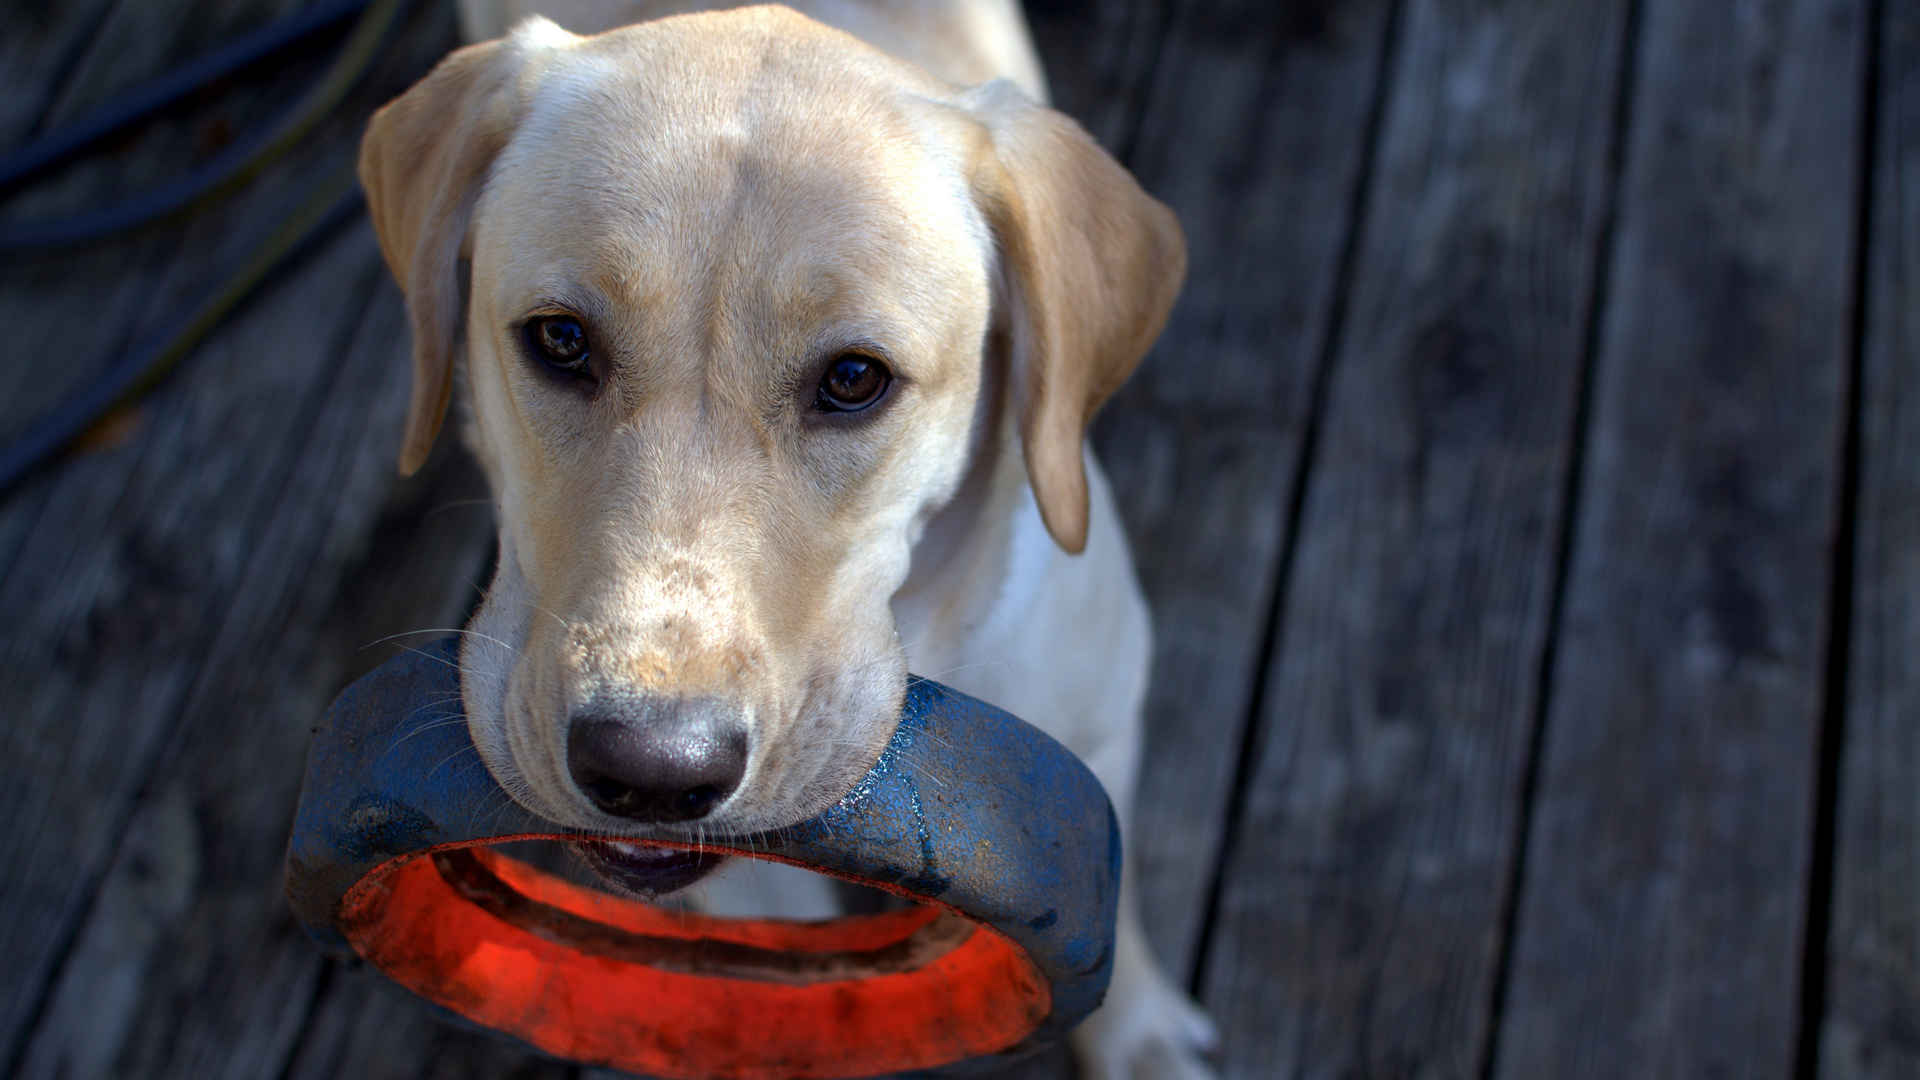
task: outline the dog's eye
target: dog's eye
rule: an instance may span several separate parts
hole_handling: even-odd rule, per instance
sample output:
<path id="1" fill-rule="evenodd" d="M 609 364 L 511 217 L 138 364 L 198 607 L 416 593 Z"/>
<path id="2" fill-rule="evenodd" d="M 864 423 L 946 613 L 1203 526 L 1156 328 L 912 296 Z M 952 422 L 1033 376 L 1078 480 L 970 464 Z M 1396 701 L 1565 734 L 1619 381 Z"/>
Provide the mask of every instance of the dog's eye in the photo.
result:
<path id="1" fill-rule="evenodd" d="M 855 412 L 868 408 L 881 398 L 891 383 L 891 373 L 883 363 L 871 357 L 856 353 L 845 353 L 835 358 L 829 365 L 820 382 L 816 407 L 824 412 Z"/>
<path id="2" fill-rule="evenodd" d="M 576 317 L 563 315 L 539 316 L 528 321 L 524 328 L 528 348 L 550 369 L 558 373 L 575 377 L 591 377 L 591 351 L 585 329 Z"/>

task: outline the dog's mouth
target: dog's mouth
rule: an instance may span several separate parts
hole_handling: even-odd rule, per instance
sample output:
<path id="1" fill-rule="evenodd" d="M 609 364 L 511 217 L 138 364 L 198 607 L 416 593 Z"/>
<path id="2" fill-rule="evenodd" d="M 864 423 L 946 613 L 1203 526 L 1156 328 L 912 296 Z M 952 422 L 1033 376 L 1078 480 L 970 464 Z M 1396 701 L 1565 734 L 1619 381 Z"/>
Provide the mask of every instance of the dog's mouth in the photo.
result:
<path id="1" fill-rule="evenodd" d="M 573 846 L 597 874 L 620 889 L 646 899 L 658 898 L 688 886 L 714 870 L 725 860 L 726 856 L 710 852 L 677 850 L 624 842 L 623 841 L 577 841 Z"/>

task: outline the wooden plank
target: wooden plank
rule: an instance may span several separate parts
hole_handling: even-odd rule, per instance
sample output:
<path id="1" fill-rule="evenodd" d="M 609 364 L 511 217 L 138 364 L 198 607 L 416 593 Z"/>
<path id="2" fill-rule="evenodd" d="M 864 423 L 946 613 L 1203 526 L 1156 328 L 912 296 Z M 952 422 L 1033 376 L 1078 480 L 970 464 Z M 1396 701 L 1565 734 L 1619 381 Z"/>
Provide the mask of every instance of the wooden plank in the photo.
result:
<path id="1" fill-rule="evenodd" d="M 457 625 L 464 600 L 476 590 L 491 532 L 477 474 L 457 452 L 417 481 L 395 488 L 391 460 L 406 395 L 406 327 L 396 292 L 384 284 L 337 376 L 256 543 L 259 547 L 182 712 L 186 725 L 157 772 L 168 779 L 142 801 L 164 807 L 190 800 L 197 809 L 189 857 L 193 893 L 177 911 L 125 910 L 161 846 L 149 842 L 144 813 L 128 834 L 83 928 L 30 1051 L 29 1072 L 98 1064 L 124 1075 L 272 1075 L 332 1060 L 346 1071 L 320 1066 L 323 1075 L 565 1075 L 566 1069 L 494 1039 L 445 1026 L 424 1004 L 394 990 L 368 1000 L 364 979 L 320 978 L 327 965 L 286 917 L 277 869 L 307 744 L 306 724 L 260 724 L 260 715 L 316 716 L 338 687 L 400 646 L 363 647 L 398 628 Z M 437 7 L 409 32 L 412 76 L 452 43 L 446 9 Z M 326 140 L 350 153 L 366 108 L 399 88 L 389 77 Z M 296 286 L 295 319 L 329 306 L 309 282 Z M 343 1008 L 378 1018 L 342 1033 L 324 1023 Z M 219 852 L 219 857 L 193 861 L 190 852 Z M 367 248 L 373 279 L 385 279 Z"/>
<path id="2" fill-rule="evenodd" d="M 1846 718 L 1838 807 L 1833 902 L 1827 940 L 1827 1000 L 1821 1035 L 1820 1072 L 1832 1078 L 1900 1078 L 1920 1075 L 1920 797 L 1920 664 L 1920 474 L 1914 467 L 1920 460 L 1920 331 L 1920 7 L 1896 2 L 1880 4 L 1876 148 L 1866 255 L 1868 268 L 1860 411 L 1860 458 Z"/>
<path id="3" fill-rule="evenodd" d="M 254 138 L 282 116 L 332 57 L 328 48 L 291 49 L 275 62 L 250 73 L 248 79 L 204 96 L 187 107 L 149 119 L 30 184 L 6 203 L 7 221 L 51 219 L 119 203 L 154 183 L 171 181 L 242 138 Z M 63 83 L 46 107 L 45 126 L 52 130 L 80 118 L 117 95 L 212 50 L 232 36 L 259 28 L 306 6 L 303 0 L 224 0 L 190 5 L 119 3 L 110 6 L 110 15 L 85 28 L 89 46 L 81 58 L 66 65 Z M 181 238 L 183 225 L 154 229 L 44 252 L 9 253 L 6 277 L 0 279 L 9 294 L 57 281 L 109 282 L 142 275 L 130 272 L 129 251 L 171 251 Z M 114 272 L 83 275 L 75 272 L 74 260 L 100 260 Z M 61 307 L 98 316 L 102 303 Z M 10 399 L 0 415 L 11 419 L 21 407 Z M 86 4 L 51 6 L 79 15 Z M 225 246 L 237 241 L 219 236 Z"/>
<path id="4" fill-rule="evenodd" d="M 75 460 L 37 483 L 49 496 L 0 586 L 0 603 L 13 619 L 0 659 L 8 685 L 35 687 L 1 736 L 11 765 L 0 803 L 20 825 L 3 847 L 12 871 L 0 885 L 0 907 L 9 917 L 0 935 L 15 962 L 0 1001 L 0 1046 L 17 1061 L 33 1014 L 57 1007 L 58 994 L 44 996 L 64 950 L 81 928 L 81 919 L 133 809 L 135 795 L 180 718 L 223 627 L 244 610 L 245 575 L 313 431 L 366 296 L 384 279 L 384 268 L 364 226 L 351 243 L 333 245 L 294 279 L 303 283 L 215 337 L 153 401 L 145 424 L 125 447 Z M 278 166 L 245 194 L 179 227 L 168 277 L 146 276 L 138 284 L 149 296 L 206 285 L 213 256 L 236 234 L 258 238 L 310 177 L 351 161 L 359 128 L 388 78 L 316 133 L 307 152 Z M 184 767 L 191 775 L 233 779 L 217 754 Z M 435 10 L 443 37 L 416 39 L 416 52 L 445 47 L 450 17 Z M 284 829 L 285 816 L 250 821 L 260 830 Z M 140 1001 L 143 1014 L 160 1020 L 174 1014 Z M 198 919 L 208 898 L 196 892 L 188 913 Z M 136 872 L 141 862 L 134 851 L 122 864 Z M 386 333 L 404 339 L 397 322 Z"/>
<path id="5" fill-rule="evenodd" d="M 69 80 L 72 68 L 98 38 L 98 29 L 119 0 L 90 0 L 86 3 L 16 4 L 9 7 L 6 34 L 0 38 L 0 72 L 6 72 L 6 93 L 0 96 L 0 145 L 10 149 L 26 142 L 42 128 L 62 86 Z"/>
<path id="6" fill-rule="evenodd" d="M 21 825 L 0 843 L 11 872 L 0 884 L 1 942 L 19 965 L 0 997 L 0 1036 L 13 1042 L 131 810 L 130 802 L 169 729 L 235 587 L 260 514 L 277 494 L 276 466 L 298 448 L 300 402 L 326 385 L 332 372 L 314 359 L 333 342 L 313 334 L 305 351 L 285 347 L 297 324 L 284 312 L 273 336 L 254 336 L 245 347 L 305 363 L 252 364 L 228 344 L 221 363 L 204 355 L 183 380 L 155 398 L 156 420 L 124 451 L 74 463 L 57 479 L 65 497 L 52 500 L 0 590 L 0 604 L 16 621 L 0 665 L 8 685 L 36 687 L 0 738 L 13 774 L 0 796 L 4 814 Z M 375 281 L 370 242 L 317 261 L 300 317 L 317 310 L 349 310 Z"/>
<path id="7" fill-rule="evenodd" d="M 1418 0 L 1405 9 L 1343 327 L 1268 678 L 1249 785 L 1206 962 L 1205 998 L 1224 1024 L 1226 1073 L 1239 1076 L 1478 1075 L 1490 1032 L 1506 891 L 1513 859 L 1581 377 L 1584 337 L 1609 196 L 1610 105 L 1616 94 L 1627 5 L 1576 0 L 1518 5 Z"/>
<path id="8" fill-rule="evenodd" d="M 1331 313 L 1389 4 L 1374 0 L 1341 5 L 1310 33 L 1261 4 L 1185 3 L 1170 26 L 1130 165 L 1146 187 L 1177 210 L 1191 252 L 1189 280 L 1158 348 L 1097 424 L 1095 443 L 1109 473 L 1155 619 L 1155 658 L 1147 708 L 1146 749 L 1131 844 L 1148 936 L 1175 979 L 1191 978 L 1216 863 L 1289 504 Z"/>
<path id="9" fill-rule="evenodd" d="M 158 1076 L 277 1075 L 304 1025 L 323 959 L 287 916 L 278 871 L 313 719 L 352 673 L 399 647 L 363 648 L 391 630 L 456 623 L 484 567 L 490 531 L 484 506 L 434 513 L 424 500 L 472 499 L 482 490 L 470 465 L 395 489 L 391 458 L 406 398 L 405 321 L 397 296 L 383 294 L 361 324 L 290 469 L 183 710 L 184 723 L 142 799 L 142 807 L 192 807 L 187 842 L 167 844 L 152 836 L 167 814 L 138 813 L 67 961 L 28 1057 L 29 1072 Z M 117 910 L 159 866 L 159 879 L 191 882 L 185 901 L 164 912 Z M 285 333 L 287 314 L 304 318 L 312 289 L 290 288 L 271 332 Z M 370 233 L 359 227 L 355 254 L 370 253 Z M 110 980 L 125 987 L 117 998 L 98 992 Z"/>
<path id="10" fill-rule="evenodd" d="M 48 9 L 75 7 L 66 17 L 88 18 L 82 47 L 59 58 L 62 70 L 45 105 L 42 127 L 54 128 L 168 72 L 182 63 L 209 53 L 231 39 L 262 28 L 312 5 L 310 0 L 199 0 L 193 3 L 145 4 L 120 1 L 105 4 L 41 5 Z M 283 97 L 271 102 L 249 104 L 251 108 L 284 109 L 289 99 Z M 275 67 L 289 67 L 296 50 L 289 50 Z M 219 103 L 211 100 L 201 104 L 219 107 Z"/>
<path id="11" fill-rule="evenodd" d="M 154 183 L 170 181 L 238 140 L 254 138 L 286 113 L 330 61 L 334 50 L 314 44 L 289 49 L 239 78 L 177 109 L 151 117 L 65 165 L 7 202 L 8 219 L 53 218 L 122 201 Z M 219 0 L 190 4 L 120 2 L 92 29 L 85 54 L 73 66 L 48 107 L 44 125 L 50 130 L 85 117 L 98 108 L 245 33 L 253 32 L 311 5 L 305 0 Z"/>
<path id="12" fill-rule="evenodd" d="M 1153 70 L 1162 49 L 1171 0 L 1115 0 L 1096 4 L 1046 3 L 1025 5 L 1028 22 L 1046 74 L 1051 105 L 1073 116 L 1112 153 L 1125 155 L 1138 127 Z"/>
<path id="13" fill-rule="evenodd" d="M 1862 5 L 1852 0 L 1796 0 L 1739 6 L 1696 0 L 1644 4 L 1616 246 L 1609 273 L 1588 455 L 1584 472 L 1499 1043 L 1498 1074 L 1510 1077 L 1787 1076 L 1795 1062 L 1800 972 L 1846 372 L 1864 35 Z"/>
<path id="14" fill-rule="evenodd" d="M 0 366 L 0 440 L 12 440 L 35 417 L 93 379 L 119 354 L 179 321 L 185 308 L 238 247 L 258 240 L 243 230 L 215 237 L 211 249 L 183 247 L 187 224 L 176 221 L 93 244 L 11 253 L 0 264 L 0 323 L 48 329 L 59 359 Z M 128 83 L 151 78 L 201 52 L 223 32 L 257 24 L 299 5 L 300 0 L 247 0 L 182 10 L 161 4 L 47 5 L 68 18 L 111 15 L 82 29 L 86 50 L 67 49 L 58 57 L 42 57 L 63 80 L 55 93 L 43 93 L 31 110 L 51 128 L 76 118 Z M 37 181 L 6 203 L 7 221 L 57 216 L 118 201 L 139 188 L 134 180 L 178 175 L 220 147 L 222 141 L 282 110 L 296 85 L 291 71 L 251 93 L 226 93 L 187 116 L 153 126 Z M 49 494 L 47 485 L 31 486 L 0 506 L 0 574 L 4 574 Z M 155 289 L 171 268 L 175 268 L 167 288 Z M 19 70 L 25 80 L 37 69 L 29 64 Z M 46 24 L 45 34 L 57 36 L 57 25 Z"/>
<path id="15" fill-rule="evenodd" d="M 264 235 L 266 227 L 195 231 L 185 215 L 91 243 L 12 253 L 0 265 L 0 321 L 58 332 L 58 360 L 0 366 L 0 440 L 11 439 L 57 402 L 90 383 L 122 355 L 169 335 L 224 275 L 238 267 Z M 317 48 L 297 50 L 182 110 L 148 123 L 35 183 L 4 208 L 8 220 L 56 217 L 116 204 L 151 182 L 178 177 L 240 138 L 252 138 L 282 117 L 333 54 L 323 40 Z M 88 28 L 92 46 L 74 66 L 46 119 L 53 126 L 70 121 L 127 86 L 153 77 L 214 47 L 229 35 L 257 28 L 304 6 L 304 0 L 225 0 L 207 5 L 118 4 L 101 25 Z M 417 74 L 418 52 L 396 48 L 375 66 L 338 130 L 344 132 L 377 102 Z M 0 574 L 10 566 L 22 536 L 47 498 L 48 486 L 32 485 L 0 506 Z M 251 194 L 284 212 L 319 175 L 296 168 L 271 174 Z M 430 46 L 449 39 L 422 33 L 441 12 L 417 14 L 405 33 Z M 215 203 L 208 213 L 236 213 L 228 203 Z M 305 145 L 322 146 L 329 137 L 316 133 Z"/>

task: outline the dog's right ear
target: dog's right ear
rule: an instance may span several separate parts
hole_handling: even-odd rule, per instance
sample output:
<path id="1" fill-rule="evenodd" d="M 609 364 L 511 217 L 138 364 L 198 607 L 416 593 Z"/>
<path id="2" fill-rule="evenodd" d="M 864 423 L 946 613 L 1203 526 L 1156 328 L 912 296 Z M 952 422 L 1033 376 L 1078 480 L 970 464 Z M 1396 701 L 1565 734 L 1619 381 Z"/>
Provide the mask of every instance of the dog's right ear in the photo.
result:
<path id="1" fill-rule="evenodd" d="M 462 314 L 458 273 L 474 205 L 493 161 L 516 127 L 527 93 L 532 55 L 572 36 L 542 18 L 523 22 L 509 37 L 462 48 L 445 58 L 428 76 L 374 114 L 360 149 L 359 174 L 385 261 L 406 295 L 413 336 L 413 389 L 399 465 L 402 474 L 411 474 L 424 463 L 442 424 L 451 394 L 453 356 Z"/>
<path id="2" fill-rule="evenodd" d="M 1022 445 L 1029 479 L 1043 522 L 1061 549 L 1077 555 L 1086 547 L 1090 493 L 1084 467 L 1085 434 L 1095 412 L 1137 367 L 1165 324 L 1186 272 L 1185 240 L 1173 211 L 1144 192 L 1130 174 L 1072 119 L 1032 101 L 1011 82 L 1001 80 L 965 91 L 962 102 L 978 123 L 982 139 L 974 164 L 973 191 L 992 231 L 1010 300 L 1013 400 L 1018 403 Z"/>

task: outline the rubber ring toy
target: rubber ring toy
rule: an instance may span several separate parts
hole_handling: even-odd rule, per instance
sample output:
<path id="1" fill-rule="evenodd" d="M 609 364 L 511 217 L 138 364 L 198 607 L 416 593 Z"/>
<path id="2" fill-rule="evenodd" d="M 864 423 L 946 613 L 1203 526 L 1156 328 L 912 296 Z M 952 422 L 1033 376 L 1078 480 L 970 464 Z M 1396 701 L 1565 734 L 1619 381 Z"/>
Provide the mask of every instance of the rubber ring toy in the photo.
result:
<path id="1" fill-rule="evenodd" d="M 286 890 L 297 918 L 323 946 L 352 950 L 400 984 L 462 1018 L 508 1034 L 558 1058 L 666 1078 L 848 1077 L 1002 1064 L 1057 1039 L 1100 1004 L 1110 976 L 1121 856 L 1118 827 L 1104 790 L 1079 759 L 1035 727 L 930 680 L 912 679 L 896 733 L 869 774 L 833 807 L 792 828 L 718 845 L 638 842 L 792 863 L 908 898 L 910 908 L 825 921 L 729 920 L 676 912 L 571 883 L 493 849 L 509 841 L 588 839 L 521 810 L 478 763 L 464 722 L 447 722 L 459 691 L 453 639 L 392 660 L 344 690 L 316 731 L 287 855 Z"/>

